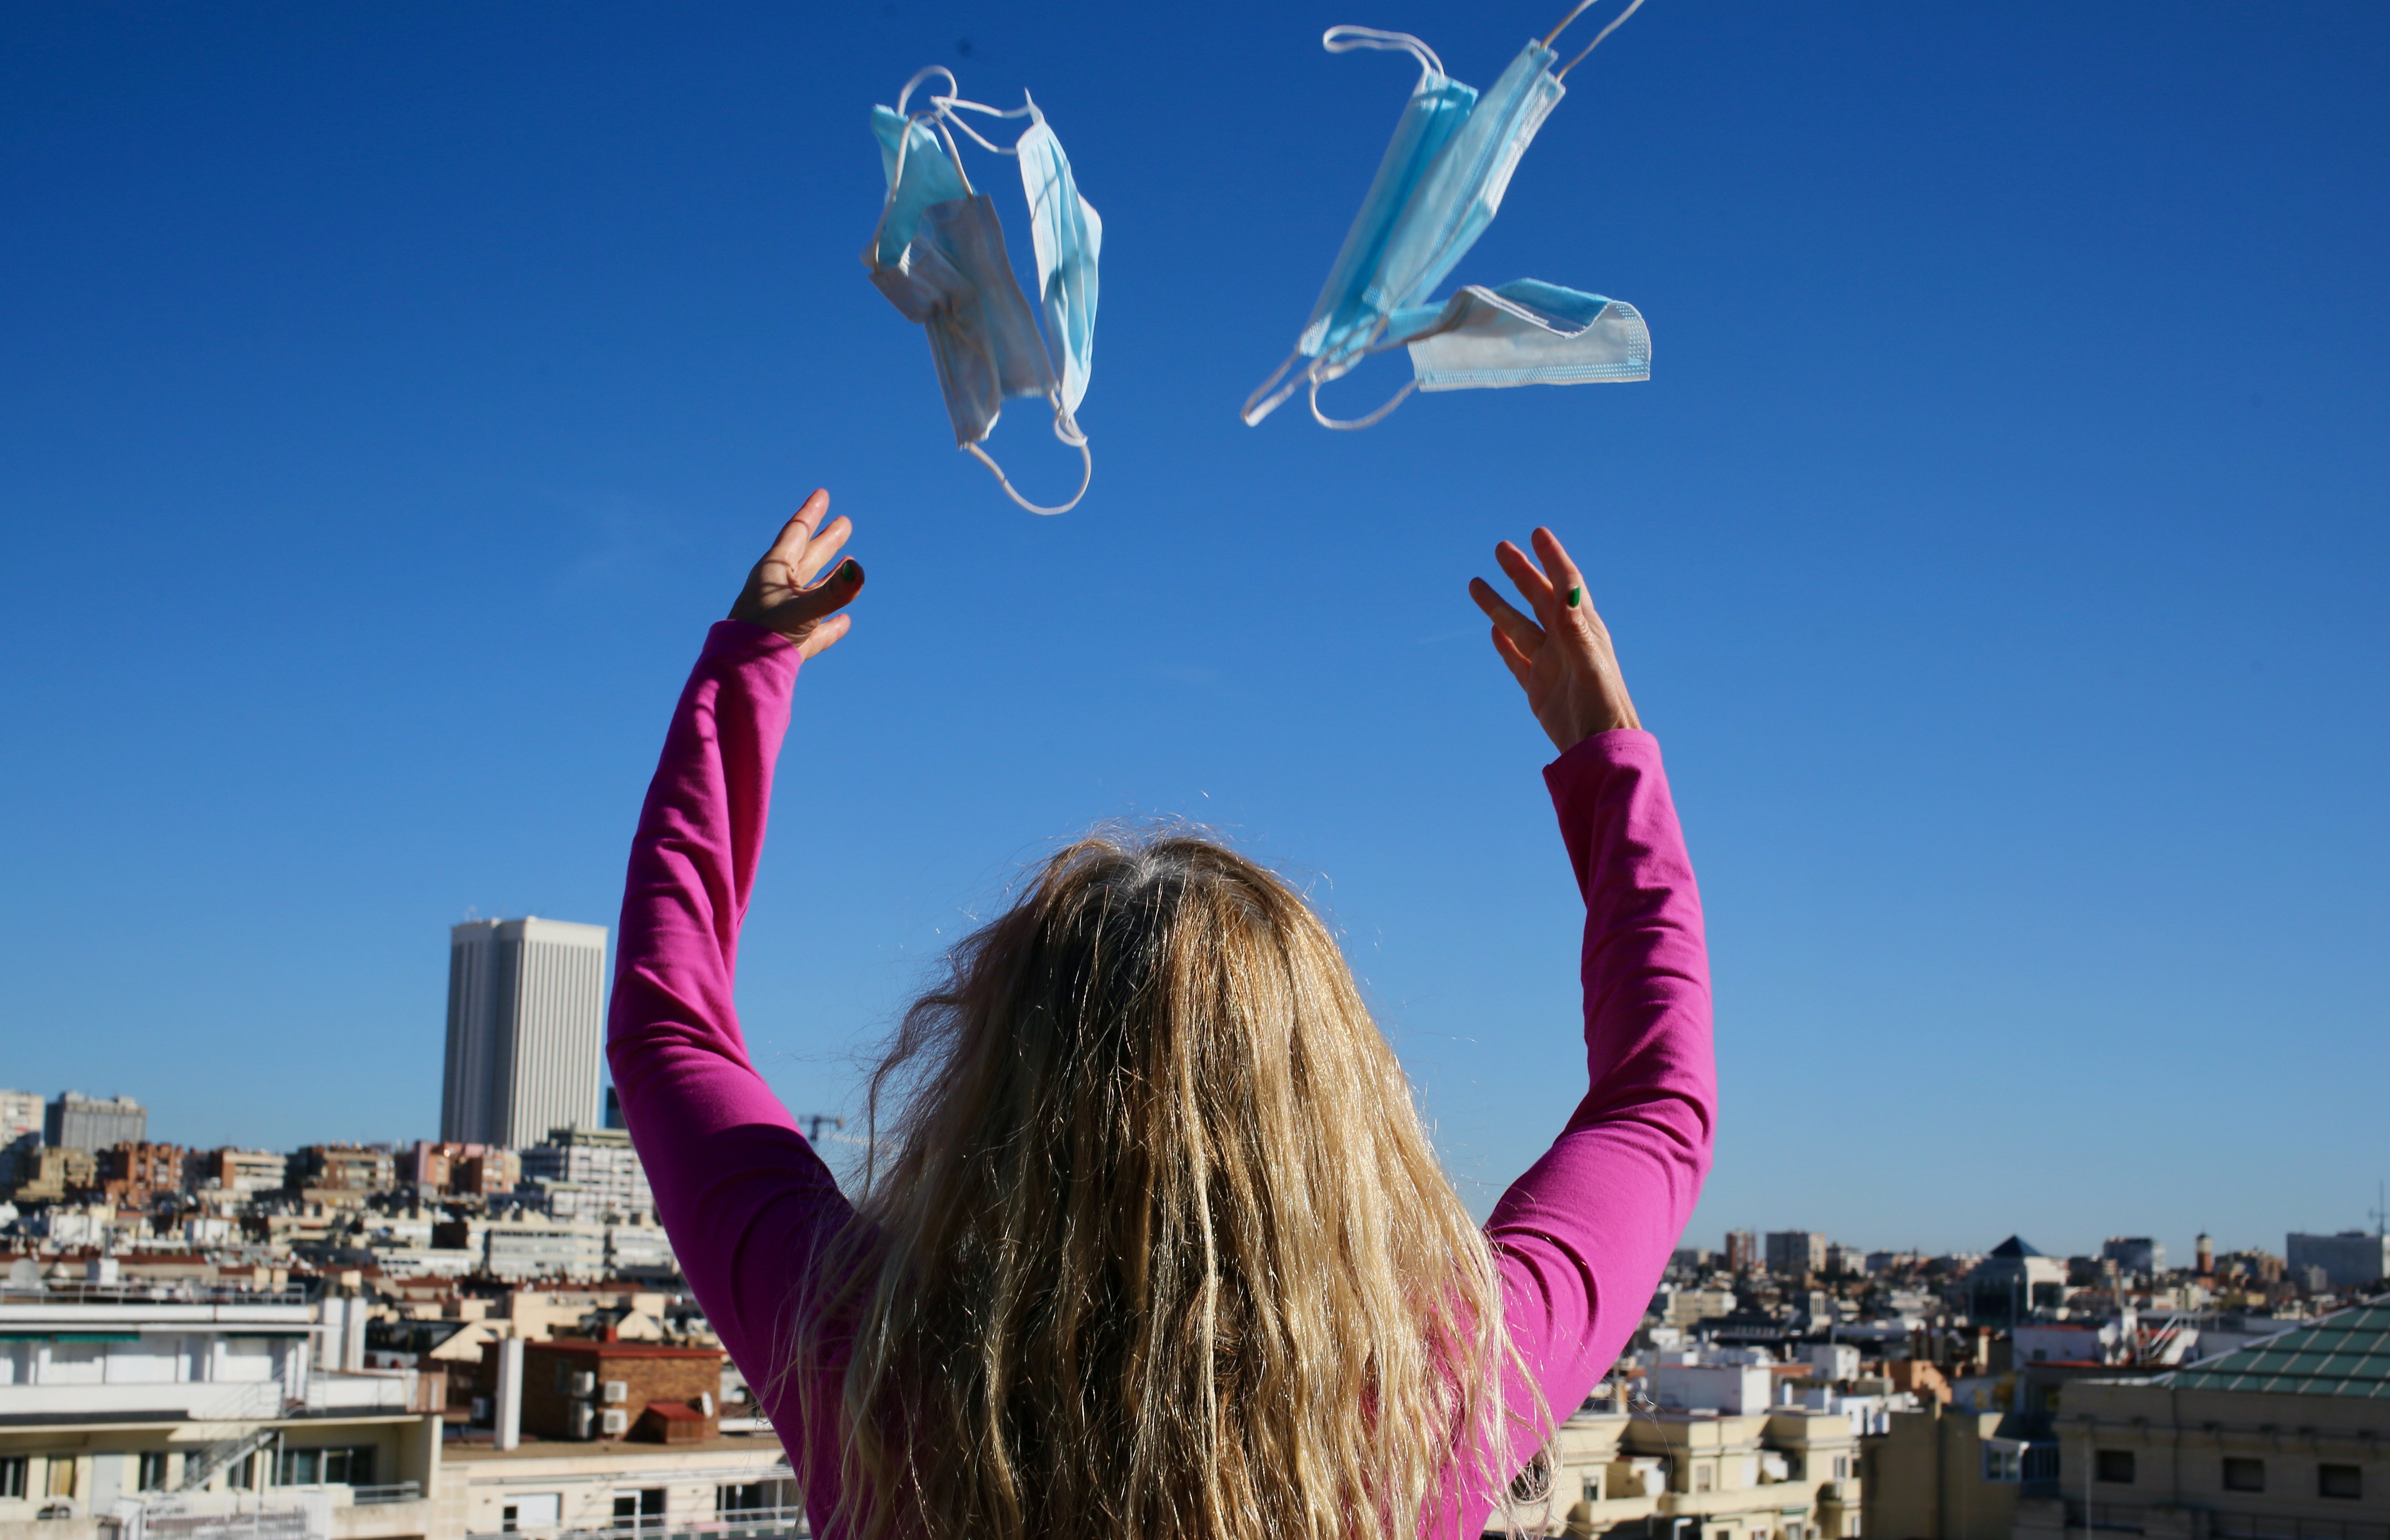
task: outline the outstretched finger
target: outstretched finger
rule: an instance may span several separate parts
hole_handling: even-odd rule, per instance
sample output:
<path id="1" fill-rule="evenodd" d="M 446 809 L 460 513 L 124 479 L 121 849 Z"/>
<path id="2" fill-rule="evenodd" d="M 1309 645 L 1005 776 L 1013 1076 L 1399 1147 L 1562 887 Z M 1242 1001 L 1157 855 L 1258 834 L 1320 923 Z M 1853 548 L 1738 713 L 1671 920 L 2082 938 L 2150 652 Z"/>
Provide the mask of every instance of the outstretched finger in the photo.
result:
<path id="1" fill-rule="evenodd" d="M 1548 528 L 1539 527 L 1533 532 L 1531 539 L 1552 590 L 1562 596 L 1563 607 L 1574 610 L 1584 608 L 1584 590 L 1582 574 L 1558 538 Z"/>
<path id="2" fill-rule="evenodd" d="M 800 585 L 810 584 L 817 573 L 828 568 L 852 533 L 852 523 L 841 515 L 806 542 L 800 555 L 792 564 L 795 579 Z"/>
<path id="3" fill-rule="evenodd" d="M 851 616 L 839 614 L 815 627 L 796 644 L 800 661 L 811 658 L 825 650 L 844 635 L 851 627 Z"/>
<path id="4" fill-rule="evenodd" d="M 1528 685 L 1533 661 L 1497 624 L 1491 628 L 1489 634 L 1496 651 L 1523 688 Z"/>
<path id="5" fill-rule="evenodd" d="M 1520 547 L 1509 541 L 1502 541 L 1496 548 L 1496 558 L 1535 611 L 1539 622 L 1548 626 L 1553 623 L 1554 591 L 1550 580 Z"/>
<path id="6" fill-rule="evenodd" d="M 816 489 L 784 525 L 766 555 L 766 559 L 777 558 L 793 566 L 799 561 L 829 507 L 829 495 L 825 489 Z"/>
<path id="7" fill-rule="evenodd" d="M 1508 602 L 1485 580 L 1472 578 L 1470 586 L 1471 597 L 1499 630 L 1523 650 L 1539 646 L 1546 634 L 1540 626 Z"/>

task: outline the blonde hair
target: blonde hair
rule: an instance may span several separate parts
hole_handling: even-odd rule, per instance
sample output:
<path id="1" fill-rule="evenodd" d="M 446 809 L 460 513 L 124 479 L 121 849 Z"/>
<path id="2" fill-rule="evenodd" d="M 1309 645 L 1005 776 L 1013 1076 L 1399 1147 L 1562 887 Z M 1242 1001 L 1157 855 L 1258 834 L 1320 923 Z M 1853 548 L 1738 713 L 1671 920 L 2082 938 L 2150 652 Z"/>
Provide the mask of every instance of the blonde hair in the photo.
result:
<path id="1" fill-rule="evenodd" d="M 1501 1370 L 1513 1362 L 1489 1248 L 1439 1166 L 1397 1059 L 1370 1019 L 1335 942 L 1302 899 L 1272 873 L 1212 841 L 1178 833 L 1085 839 L 1051 857 L 1010 909 L 957 946 L 941 982 L 910 1008 L 869 1084 L 875 1136 L 883 1098 L 894 1098 L 893 1159 L 869 1175 L 853 1224 L 818 1259 L 792 1368 L 835 1427 L 843 1534 L 869 1540 L 1417 1540 L 1444 1492 L 1503 1494 L 1503 1456 L 1522 1444 L 1501 1415 Z"/>

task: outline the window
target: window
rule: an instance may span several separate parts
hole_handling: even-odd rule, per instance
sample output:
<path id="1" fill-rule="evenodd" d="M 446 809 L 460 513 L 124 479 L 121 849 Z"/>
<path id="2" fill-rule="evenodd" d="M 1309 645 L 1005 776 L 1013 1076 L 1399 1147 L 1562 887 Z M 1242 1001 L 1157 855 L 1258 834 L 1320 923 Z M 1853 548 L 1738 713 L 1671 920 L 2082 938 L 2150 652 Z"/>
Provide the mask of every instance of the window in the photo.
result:
<path id="1" fill-rule="evenodd" d="M 163 1492 L 168 1486 L 168 1455 L 165 1451 L 142 1452 L 138 1457 L 136 1489 L 141 1492 Z"/>
<path id="2" fill-rule="evenodd" d="M 1787 1468 L 1787 1481 L 1801 1481 L 1805 1479 L 1805 1455 L 1798 1451 L 1789 1451 L 1784 1456 Z"/>
<path id="3" fill-rule="evenodd" d="M 278 1482 L 284 1485 L 348 1484 L 353 1485 L 372 1484 L 376 1452 L 372 1445 L 351 1447 L 284 1450 Z"/>
<path id="4" fill-rule="evenodd" d="M 21 1499 L 27 1496 L 28 1457 L 20 1456 L 0 1457 L 0 1499 Z"/>
<path id="5" fill-rule="evenodd" d="M 2019 1446 L 1987 1444 L 1983 1446 L 1983 1480 L 1994 1482 L 2016 1482 L 2022 1480 L 2023 1451 Z"/>
<path id="6" fill-rule="evenodd" d="M 77 1462 L 74 1457 L 50 1457 L 47 1461 L 46 1482 L 46 1496 L 53 1498 L 71 1498 L 75 1495 Z"/>
<path id="7" fill-rule="evenodd" d="M 1834 1480 L 1841 1481 L 1849 1479 L 1852 1473 L 1850 1457 L 1845 1454 L 1833 1457 L 1831 1467 Z"/>
<path id="8" fill-rule="evenodd" d="M 2318 1469 L 2318 1490 L 2320 1496 L 2343 1499 L 2359 1499 L 2363 1495 L 2360 1467 L 2345 1464 L 2320 1464 Z"/>
<path id="9" fill-rule="evenodd" d="M 233 1490 L 245 1491 L 253 1489 L 257 1482 L 259 1454 L 253 1451 L 232 1463 L 226 1473 L 226 1485 Z"/>
<path id="10" fill-rule="evenodd" d="M 660 1529 L 664 1521 L 664 1488 L 647 1488 L 628 1493 L 617 1493 L 612 1501 L 613 1527 L 619 1530 L 644 1529 Z"/>
<path id="11" fill-rule="evenodd" d="M 716 1510 L 718 1515 L 751 1512 L 767 1508 L 763 1482 L 716 1486 Z"/>
<path id="12" fill-rule="evenodd" d="M 2262 1493 L 2265 1489 L 2265 1467 L 2262 1458 L 2226 1457 L 2222 1462 L 2222 1483 L 2225 1490 L 2233 1492 Z"/>
<path id="13" fill-rule="evenodd" d="M 560 1513 L 560 1494 L 521 1494 L 502 1508 L 502 1532 L 510 1534 L 527 1530 L 550 1530 L 558 1525 Z"/>
<path id="14" fill-rule="evenodd" d="M 2098 1482 L 2113 1484 L 2132 1484 L 2136 1478 L 2134 1450 L 2095 1450 L 2094 1477 Z"/>
<path id="15" fill-rule="evenodd" d="M 1697 1493 L 1707 1493 L 1714 1489 L 1714 1468 L 1709 1462 L 1701 1462 L 1694 1465 L 1692 1471 L 1693 1491 Z"/>

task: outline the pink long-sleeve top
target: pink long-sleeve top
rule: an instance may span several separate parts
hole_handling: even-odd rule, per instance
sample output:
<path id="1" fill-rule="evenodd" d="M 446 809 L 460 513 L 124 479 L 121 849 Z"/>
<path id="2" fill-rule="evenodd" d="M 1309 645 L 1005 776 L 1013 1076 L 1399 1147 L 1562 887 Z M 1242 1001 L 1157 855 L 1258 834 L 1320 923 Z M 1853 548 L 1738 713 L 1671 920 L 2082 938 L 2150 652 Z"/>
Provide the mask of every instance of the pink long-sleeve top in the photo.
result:
<path id="1" fill-rule="evenodd" d="M 837 1500 L 833 1430 L 803 1426 L 785 1363 L 792 1298 L 803 1264 L 851 1214 L 834 1178 L 751 1062 L 732 1002 L 737 946 L 764 842 L 774 769 L 800 664 L 793 645 L 760 626 L 715 623 L 678 702 L 630 853 L 608 1036 L 612 1076 L 666 1229 L 691 1289 L 800 1467 L 814 1453 L 805 1501 L 816 1534 L 828 1534 Z M 1563 1417 L 1582 1401 L 1633 1332 L 1696 1200 L 1710 1158 L 1715 1109 L 1709 985 L 1700 904 L 1654 738 L 1626 729 L 1586 738 L 1544 771 L 1587 913 L 1581 960 L 1588 1089 L 1548 1150 L 1503 1196 L 1485 1228 L 1498 1264 L 1507 1326 L 1553 1416 Z M 1472 1535 L 1482 1528 L 1496 1495 L 1449 1489 L 1431 1534 Z M 1527 1386 L 1510 1385 L 1513 1410 L 1527 1411 Z"/>

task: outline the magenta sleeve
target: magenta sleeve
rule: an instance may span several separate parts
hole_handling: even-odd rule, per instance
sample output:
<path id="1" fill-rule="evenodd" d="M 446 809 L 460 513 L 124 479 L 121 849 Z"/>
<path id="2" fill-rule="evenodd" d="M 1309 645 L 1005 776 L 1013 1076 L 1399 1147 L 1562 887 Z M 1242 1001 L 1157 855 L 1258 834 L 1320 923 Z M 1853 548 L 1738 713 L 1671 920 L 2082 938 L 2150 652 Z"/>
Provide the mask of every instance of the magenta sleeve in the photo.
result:
<path id="1" fill-rule="evenodd" d="M 1572 748 L 1544 772 L 1587 912 L 1581 960 L 1588 1090 L 1553 1145 L 1502 1197 L 1487 1226 L 1502 1284 L 1507 1326 L 1554 1420 L 1573 1414 L 1635 1332 L 1699 1196 L 1711 1157 L 1716 1102 L 1709 979 L 1700 901 L 1654 738 L 1638 729 L 1600 733 Z M 1524 1417 L 1531 1408 L 1524 1385 L 1510 1386 L 1510 1410 Z M 1474 1536 L 1493 1501 L 1488 1494 L 1474 1523 L 1459 1530 Z M 1532 1442 L 1515 1451 L 1518 1466 L 1533 1455 Z"/>
<path id="2" fill-rule="evenodd" d="M 737 947 L 765 833 L 774 764 L 787 727 L 799 660 L 793 645 L 773 632 L 740 622 L 716 623 L 679 699 L 630 853 L 609 1025 L 608 1057 L 627 1123 L 683 1274 L 731 1356 L 772 1412 L 787 1410 L 785 1362 L 792 1289 L 806 1258 L 851 1213 L 832 1176 L 750 1060 L 732 1000 Z M 797 1431 L 792 1417 L 774 1417 L 786 1443 Z"/>

